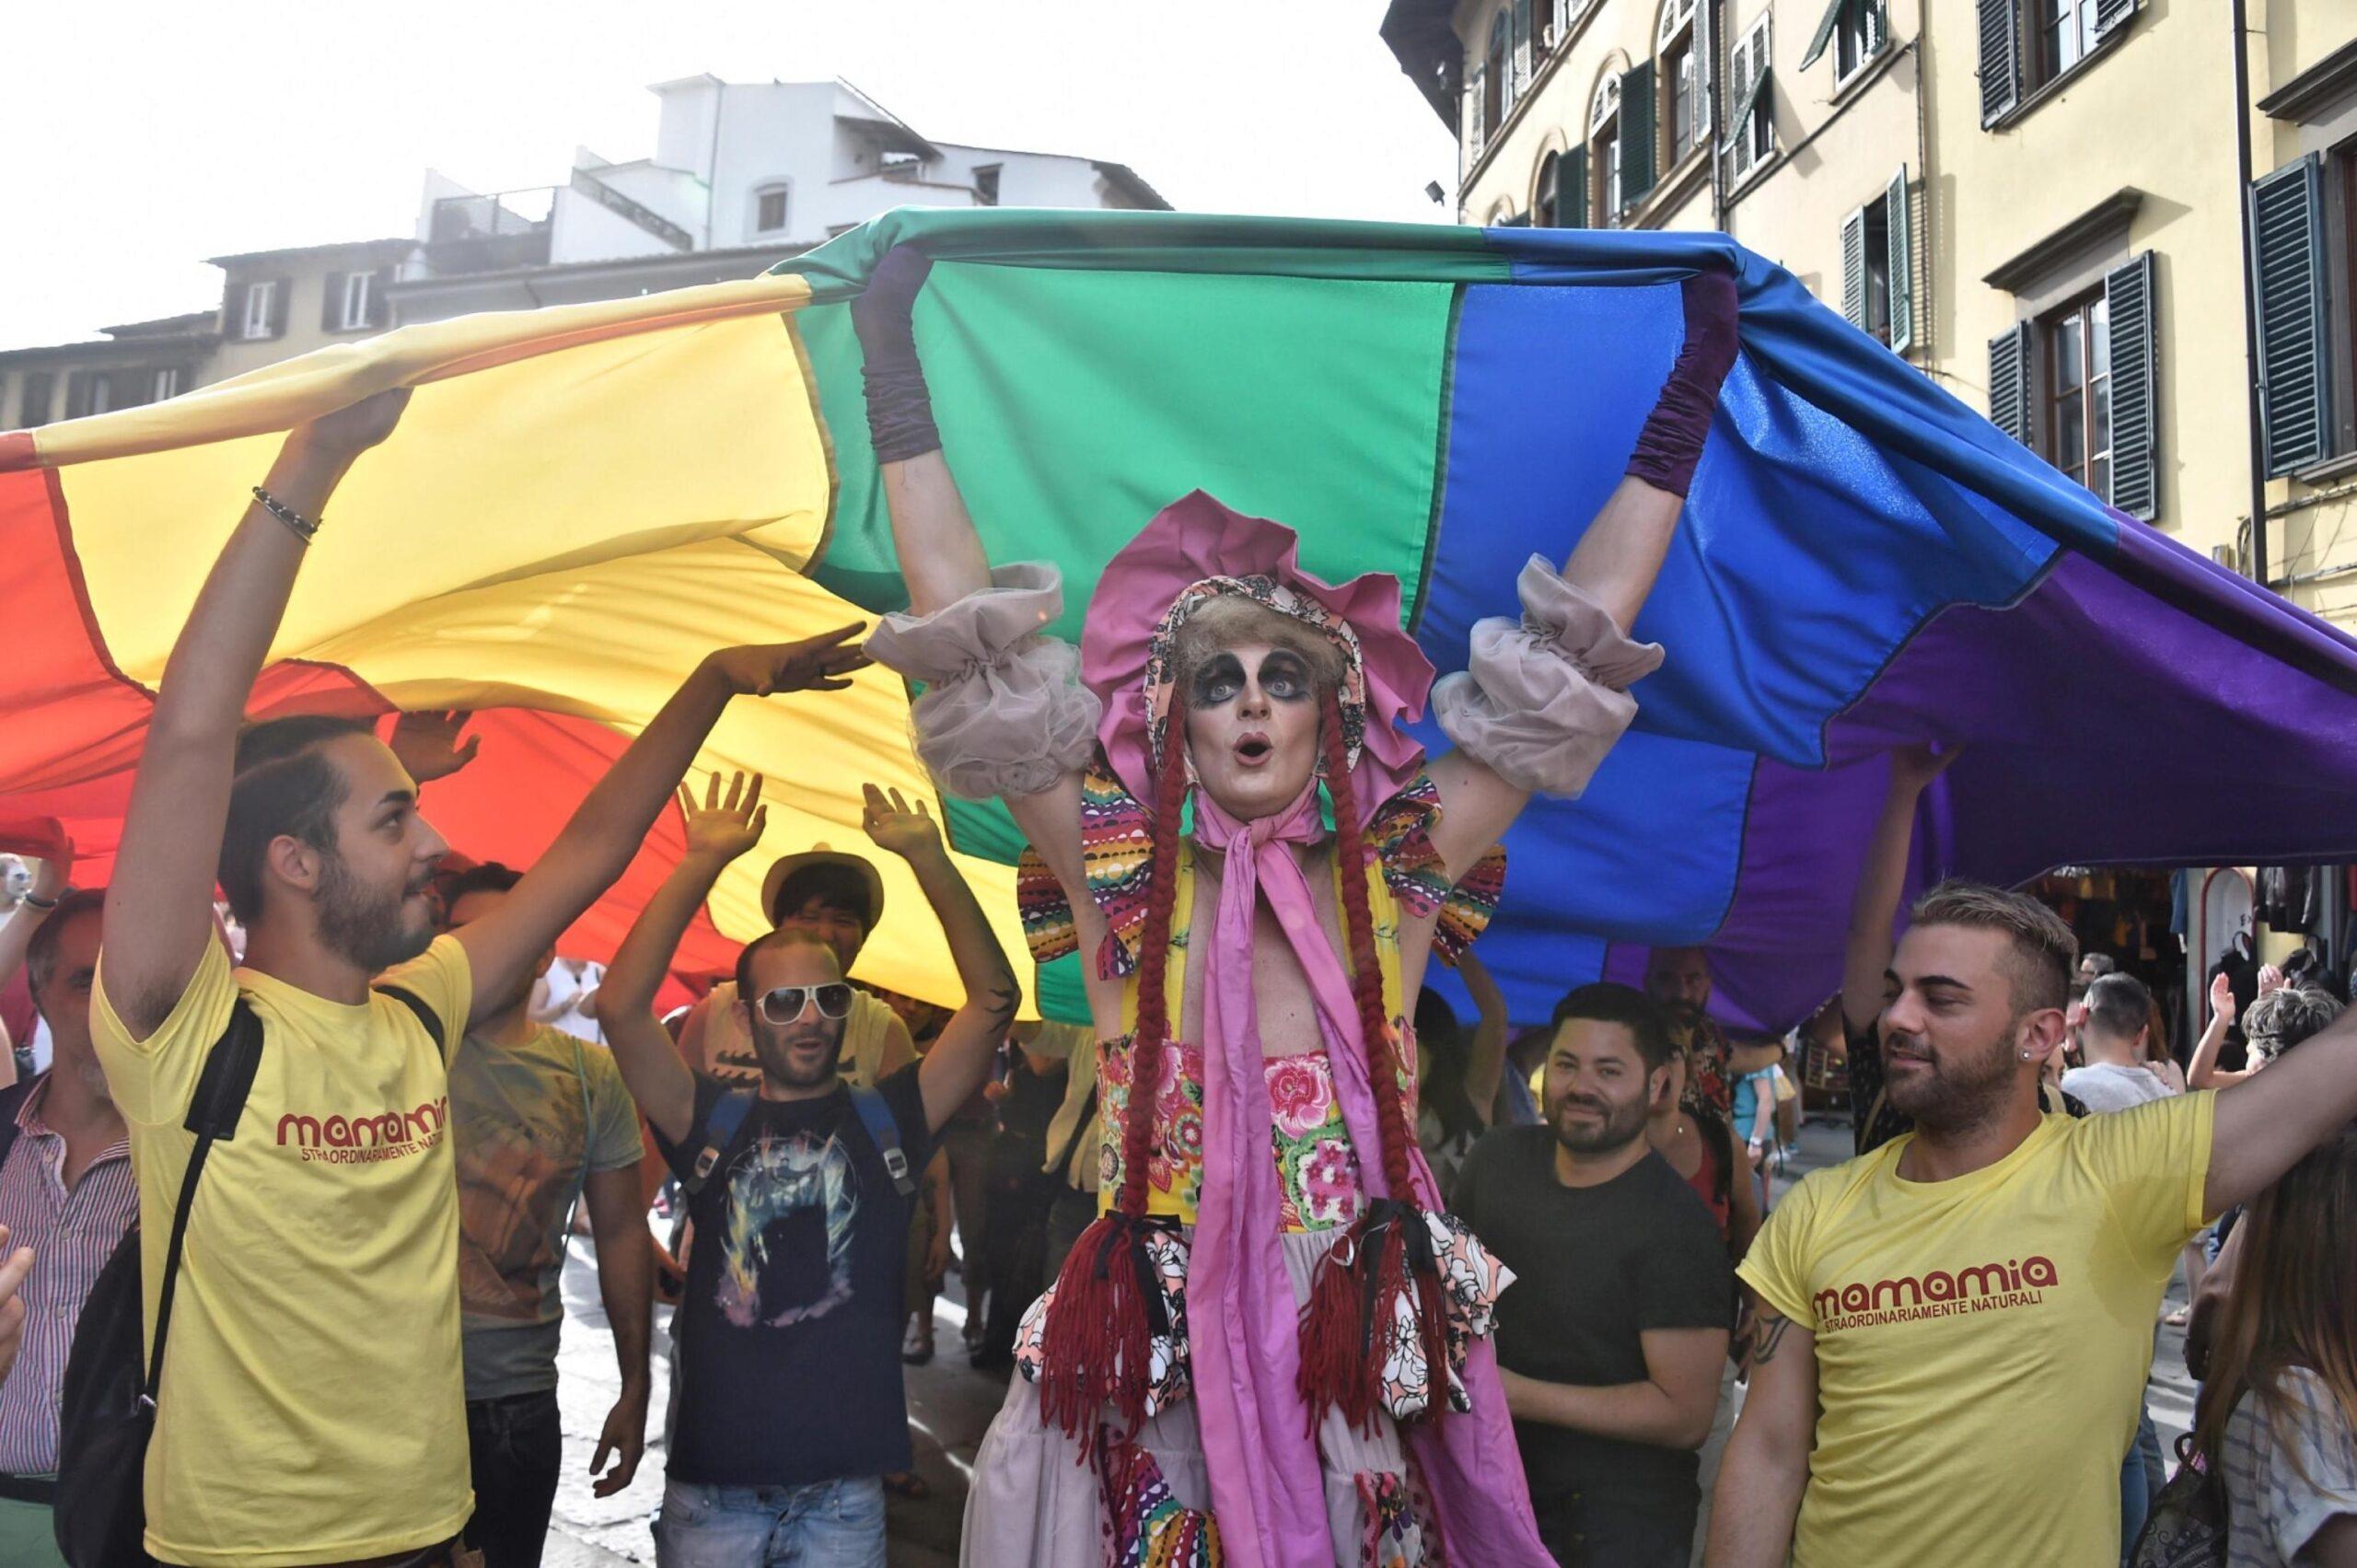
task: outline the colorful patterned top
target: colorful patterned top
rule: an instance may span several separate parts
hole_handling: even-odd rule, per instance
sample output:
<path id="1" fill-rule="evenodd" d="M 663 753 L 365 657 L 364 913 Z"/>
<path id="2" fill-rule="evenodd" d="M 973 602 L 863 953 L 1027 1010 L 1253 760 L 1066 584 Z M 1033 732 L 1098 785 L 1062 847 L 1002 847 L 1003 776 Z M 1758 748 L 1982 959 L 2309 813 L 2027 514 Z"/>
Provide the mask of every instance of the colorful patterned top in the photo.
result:
<path id="1" fill-rule="evenodd" d="M 1454 887 L 1428 834 L 1441 807 L 1431 779 L 1422 775 L 1376 812 L 1364 837 L 1384 875 L 1367 883 L 1386 1002 L 1400 1050 L 1395 1060 L 1411 1126 L 1416 1113 L 1413 1039 L 1405 1018 L 1398 970 L 1400 914 L 1440 913 L 1434 947 L 1452 962 L 1488 924 L 1504 883 L 1504 855 L 1495 848 Z M 1271 1142 L 1283 1183 L 1283 1228 L 1313 1231 L 1350 1224 L 1358 1214 L 1364 1191 L 1323 1048 L 1264 1063 L 1272 1113 Z M 1083 779 L 1083 849 L 1089 890 L 1109 924 L 1099 972 L 1131 979 L 1124 1018 L 1134 1023 L 1137 949 L 1145 920 L 1151 875 L 1151 813 L 1115 779 L 1100 759 Z M 1202 1058 L 1200 1045 L 1180 1041 L 1165 1053 L 1148 1175 L 1148 1212 L 1194 1222 L 1202 1160 Z M 1028 848 L 1018 871 L 1018 901 L 1032 955 L 1041 963 L 1077 950 L 1077 933 L 1060 883 Z M 1100 1146 L 1100 1203 L 1109 1206 L 1123 1179 L 1120 1127 L 1131 1089 L 1131 1034 L 1098 1045 L 1099 1098 L 1108 1135 Z M 1194 901 L 1194 850 L 1190 841 L 1178 858 L 1167 990 L 1171 1017 L 1182 1016 L 1188 930 Z"/>

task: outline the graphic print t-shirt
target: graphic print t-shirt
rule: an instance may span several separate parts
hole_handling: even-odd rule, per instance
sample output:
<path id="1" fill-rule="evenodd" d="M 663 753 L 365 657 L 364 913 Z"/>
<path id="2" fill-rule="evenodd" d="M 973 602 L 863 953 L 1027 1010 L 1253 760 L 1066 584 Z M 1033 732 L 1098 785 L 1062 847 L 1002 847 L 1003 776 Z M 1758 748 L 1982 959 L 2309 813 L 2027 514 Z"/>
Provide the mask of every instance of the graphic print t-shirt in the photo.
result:
<path id="1" fill-rule="evenodd" d="M 423 957 L 379 978 L 414 993 L 444 1024 L 446 1040 L 430 1040 L 411 1011 L 387 996 L 342 1005 L 230 963 L 212 940 L 173 1012 L 146 1040 L 137 1040 L 108 1003 L 103 953 L 90 1012 L 94 1044 L 129 1131 L 144 1213 L 170 1218 L 194 1139 L 181 1125 L 205 1060 L 242 992 L 263 1028 L 259 1068 L 234 1138 L 213 1145 L 192 1211 L 145 1472 L 146 1551 L 170 1563 L 243 1568 L 344 1562 L 418 1550 L 455 1535 L 471 1513 L 456 1271 L 458 1223 L 444 1052 L 456 1045 L 470 1005 L 471 976 L 464 948 L 443 936 Z M 145 1322 L 152 1335 L 170 1225 L 142 1226 Z"/>
<path id="2" fill-rule="evenodd" d="M 756 1102 L 690 1208 L 697 1237 L 680 1310 L 680 1399 L 668 1472 L 674 1478 L 702 1485 L 789 1486 L 907 1469 L 911 1466 L 900 1355 L 907 1237 L 913 1199 L 902 1197 L 844 1088 L 818 1099 Z M 915 1068 L 891 1074 L 877 1089 L 890 1111 L 911 1174 L 923 1170 L 932 1148 Z M 724 1085 L 700 1074 L 690 1132 L 677 1146 L 656 1142 L 682 1179 L 691 1175 Z"/>
<path id="3" fill-rule="evenodd" d="M 643 1155 L 635 1108 L 606 1048 L 539 1025 L 524 1042 L 507 1046 L 467 1036 L 452 1062 L 449 1088 L 458 1170 L 466 1396 L 472 1401 L 553 1388 L 563 1312 L 560 1290 L 566 1223 L 587 1174 L 634 1166 Z"/>
<path id="4" fill-rule="evenodd" d="M 1792 1559 L 1801 1568 L 1888 1562 L 1971 1568 L 1986 1563 L 2094 1564 L 2119 1561 L 2119 1459 L 2132 1439 L 2151 1361 L 2151 1329 L 2179 1249 L 2201 1225 L 2214 1097 L 2198 1092 L 2081 1121 L 2050 1113 L 2017 1149 L 1990 1167 L 1943 1182 L 1909 1182 L 1896 1173 L 1912 1133 L 1851 1162 L 1809 1175 L 1772 1213 L 1737 1273 L 1772 1307 L 1815 1335 L 1820 1411 Z"/>

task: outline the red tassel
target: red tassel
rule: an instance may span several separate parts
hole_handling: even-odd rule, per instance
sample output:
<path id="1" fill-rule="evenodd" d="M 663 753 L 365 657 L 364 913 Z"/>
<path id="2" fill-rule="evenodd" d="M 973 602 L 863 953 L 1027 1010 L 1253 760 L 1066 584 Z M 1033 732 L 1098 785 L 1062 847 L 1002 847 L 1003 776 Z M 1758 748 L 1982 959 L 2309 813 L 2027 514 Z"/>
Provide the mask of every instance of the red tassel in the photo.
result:
<path id="1" fill-rule="evenodd" d="M 1109 1405 L 1132 1434 L 1144 1421 L 1150 1340 L 1148 1306 L 1142 1294 L 1142 1280 L 1150 1279 L 1136 1223 L 1116 1212 L 1097 1219 L 1077 1237 L 1060 1276 L 1041 1330 L 1041 1366 L 1039 1388 L 1043 1420 L 1079 1442 L 1084 1461 L 1097 1440 Z"/>
<path id="2" fill-rule="evenodd" d="M 1423 1225 L 1421 1214 L 1411 1207 L 1386 1203 L 1373 1207 L 1318 1260 L 1303 1314 L 1297 1388 L 1305 1402 L 1312 1435 L 1327 1410 L 1338 1411 L 1354 1430 L 1371 1434 L 1383 1403 L 1381 1383 L 1389 1333 L 1389 1305 L 1404 1291 L 1413 1304 L 1416 1330 L 1434 1384 L 1427 1413 L 1436 1415 L 1446 1403 L 1446 1349 L 1445 1304 L 1438 1272 L 1426 1249 L 1411 1247 L 1407 1226 Z"/>

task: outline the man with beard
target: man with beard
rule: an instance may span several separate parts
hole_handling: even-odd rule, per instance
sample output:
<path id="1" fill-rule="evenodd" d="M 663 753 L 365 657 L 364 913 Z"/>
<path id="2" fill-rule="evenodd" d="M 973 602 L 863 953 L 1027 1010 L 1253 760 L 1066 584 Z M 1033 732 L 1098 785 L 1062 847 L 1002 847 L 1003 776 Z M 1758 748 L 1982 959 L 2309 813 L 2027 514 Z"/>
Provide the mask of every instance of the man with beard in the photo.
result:
<path id="1" fill-rule="evenodd" d="M 610 1496 L 630 1483 L 641 1457 L 648 1406 L 653 1256 L 641 1183 L 642 1144 L 637 1113 L 608 1049 L 529 1016 L 536 982 L 556 960 L 552 950 L 517 979 L 489 1016 L 469 1028 L 449 1068 L 450 1124 L 455 1140 L 460 1227 L 459 1270 L 471 1480 L 477 1508 L 464 1533 L 489 1568 L 538 1568 L 563 1458 L 556 1358 L 564 1313 L 560 1287 L 569 1224 L 577 1203 L 586 1203 L 601 1295 L 620 1365 L 621 1394 L 607 1415 L 589 1468 L 593 1476 L 615 1461 L 592 1485 L 596 1496 Z M 498 910 L 522 879 L 516 870 L 493 862 L 472 867 L 447 882 L 447 928 L 458 932 Z"/>
<path id="2" fill-rule="evenodd" d="M 418 781 L 361 722 L 319 715 L 280 719 L 240 732 L 246 701 L 275 639 L 308 542 L 340 480 L 395 427 L 408 393 L 396 389 L 295 429 L 222 550 L 165 665 L 109 887 L 91 1013 L 93 1044 L 128 1125 L 145 1212 L 173 1214 L 198 1140 L 188 1116 L 214 1047 L 246 1017 L 259 1026 L 261 1050 L 235 1136 L 213 1144 L 191 1214 L 144 1479 L 146 1551 L 178 1564 L 445 1563 L 470 1511 L 457 1282 L 458 1201 L 447 1128 L 447 1057 L 627 865 L 712 726 L 734 696 L 840 687 L 864 658 L 842 641 L 857 628 L 798 644 L 723 650 L 705 658 L 594 787 L 530 873 L 489 914 L 435 940 L 426 889 L 447 843 L 417 811 Z M 141 1229 L 151 1339 L 172 1225 Z M 214 932 L 215 878 L 248 935 L 243 967 L 233 970 Z"/>
<path id="3" fill-rule="evenodd" d="M 689 801 L 686 855 L 643 912 L 611 965 L 597 1005 L 618 1064 L 688 1198 L 697 1234 L 679 1313 L 677 1411 L 656 1547 L 664 1568 L 740 1568 L 784 1562 L 882 1566 L 886 1556 L 882 1476 L 911 1469 L 900 1354 L 906 1242 L 918 1183 L 942 1124 L 983 1082 L 1019 999 L 1012 970 L 928 813 L 869 785 L 864 827 L 878 847 L 905 858 L 943 926 L 966 997 L 921 1063 L 857 1089 L 842 1081 L 842 1036 L 853 996 L 834 947 L 815 934 L 787 925 L 748 943 L 736 962 L 737 1007 L 761 1068 L 757 1091 L 688 1068 L 653 1013 L 654 998 L 685 928 L 724 867 L 760 841 L 763 811 L 740 776 L 722 798 L 716 778 L 701 809 Z"/>
<path id="4" fill-rule="evenodd" d="M 2061 1039 L 2076 944 L 2067 925 L 2034 899 L 1981 886 L 1950 882 L 1919 901 L 1887 972 L 1879 1045 L 1888 1099 L 1914 1128 L 1864 1156 L 1807 1177 L 1771 1216 L 1737 1272 L 1759 1300 L 1752 1378 L 1715 1493 L 1708 1562 L 1719 1568 L 1856 1564 L 2109 1563 L 2119 1558 L 2121 1457 L 2130 1448 L 2149 1370 L 2152 1324 L 2179 1249 L 2210 1216 L 2253 1195 L 2357 1112 L 2357 1027 L 2337 1026 L 2247 1084 L 2080 1119 L 2040 1111 L 2037 1083 Z"/>
<path id="5" fill-rule="evenodd" d="M 28 1317 L 17 1363 L 0 1383 L 0 1562 L 61 1565 L 47 1497 L 57 1465 L 60 1388 L 76 1321 L 99 1272 L 139 1213 L 125 1128 L 91 1049 L 89 993 L 99 951 L 103 890 L 64 890 L 70 857 L 43 862 L 32 889 L 0 935 L 0 981 L 13 969 L 6 952 L 22 928 L 31 927 L 22 950 L 33 1002 L 51 1030 L 53 1054 L 50 1071 L 0 1093 L 0 1222 L 11 1246 L 32 1247 L 35 1258 L 24 1295 L 41 1309 Z"/>
<path id="6" fill-rule="evenodd" d="M 1654 948 L 1648 957 L 1643 991 L 1666 1011 L 1673 1042 L 1688 1051 L 1688 1080 L 1684 1103 L 1730 1121 L 1734 1086 L 1747 1075 L 1774 1068 L 1782 1059 L 1781 1048 L 1771 1040 L 1735 1045 L 1707 1012 L 1714 984 L 1705 950 L 1697 947 Z"/>
<path id="7" fill-rule="evenodd" d="M 1699 1500 L 1696 1453 L 1713 1426 L 1734 1311 L 1734 1285 L 1724 1247 L 1706 1205 L 1649 1143 L 1647 1118 L 1676 1094 L 1676 1052 L 1663 1009 L 1631 987 L 1601 982 L 1576 989 L 1559 1004 L 1544 1074 L 1545 1126 L 1501 1128 L 1483 1137 L 1465 1162 L 1456 1196 L 1459 1213 L 1517 1279 L 1498 1305 L 1498 1361 L 1541 1536 L 1560 1563 L 1616 1568 L 1678 1568 L 1689 1562 Z"/>

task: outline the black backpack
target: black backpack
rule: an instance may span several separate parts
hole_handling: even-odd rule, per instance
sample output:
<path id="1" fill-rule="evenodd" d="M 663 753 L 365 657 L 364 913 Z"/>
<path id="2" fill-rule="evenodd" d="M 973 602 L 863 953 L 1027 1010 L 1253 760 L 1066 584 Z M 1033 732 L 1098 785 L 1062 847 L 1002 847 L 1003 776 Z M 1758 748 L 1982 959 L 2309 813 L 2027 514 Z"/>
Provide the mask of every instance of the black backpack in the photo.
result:
<path id="1" fill-rule="evenodd" d="M 134 1224 L 97 1277 L 77 1321 L 61 1390 L 59 1464 L 53 1517 L 56 1542 L 70 1568 L 143 1568 L 153 1562 L 145 1551 L 144 1461 L 153 1429 L 167 1336 L 193 1197 L 213 1143 L 234 1138 L 261 1057 L 261 1023 L 240 995 L 224 1034 L 210 1049 L 183 1124 L 195 1137 L 178 1196 L 164 1268 L 153 1343 L 143 1359 L 141 1231 Z M 418 996 L 397 986 L 376 988 L 406 1006 L 425 1028 L 439 1054 L 443 1032 L 432 1011 Z"/>

